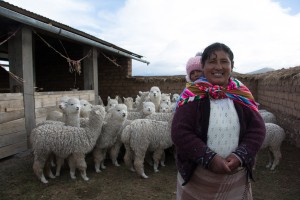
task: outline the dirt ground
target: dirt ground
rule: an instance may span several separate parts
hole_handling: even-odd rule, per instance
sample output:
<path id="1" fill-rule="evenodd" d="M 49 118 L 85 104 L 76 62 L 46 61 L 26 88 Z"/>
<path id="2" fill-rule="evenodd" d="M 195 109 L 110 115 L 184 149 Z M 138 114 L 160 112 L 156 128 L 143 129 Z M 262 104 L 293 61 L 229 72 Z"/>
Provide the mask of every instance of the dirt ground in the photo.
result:
<path id="1" fill-rule="evenodd" d="M 145 164 L 145 171 L 150 179 L 141 179 L 135 174 L 126 169 L 122 161 L 120 167 L 113 166 L 107 160 L 107 169 L 98 174 L 93 170 L 93 162 L 90 155 L 87 156 L 88 168 L 87 173 L 90 179 L 89 181 L 83 181 L 77 173 L 77 180 L 71 180 L 69 175 L 67 166 L 63 167 L 61 176 L 50 180 L 48 184 L 44 184 L 38 181 L 32 170 L 32 155 L 27 152 L 4 159 L 0 160 L 0 200 L 6 200 L 10 199 L 17 200 L 58 199 L 68 199 L 77 200 L 81 199 L 100 200 L 175 200 L 176 194 L 176 168 L 174 160 L 171 154 L 167 154 L 166 166 L 161 168 L 158 173 L 154 173 L 152 169 L 149 165 Z M 252 183 L 254 200 L 300 200 L 300 149 L 293 146 L 285 142 L 282 147 L 282 151 L 283 157 L 279 166 L 273 171 L 266 169 L 265 166 L 268 158 L 266 149 L 260 152 L 256 169 L 254 175 L 256 181 Z"/>

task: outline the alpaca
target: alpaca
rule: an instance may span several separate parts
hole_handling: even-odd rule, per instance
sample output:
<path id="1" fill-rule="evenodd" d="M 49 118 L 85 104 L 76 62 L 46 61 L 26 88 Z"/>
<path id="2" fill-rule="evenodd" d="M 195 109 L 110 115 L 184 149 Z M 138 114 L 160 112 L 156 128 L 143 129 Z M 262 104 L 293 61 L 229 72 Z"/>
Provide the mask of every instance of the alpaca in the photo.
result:
<path id="1" fill-rule="evenodd" d="M 159 88 L 160 87 L 154 86 L 152 87 L 151 88 L 149 93 L 150 101 L 153 102 L 155 104 L 156 112 L 159 112 L 159 107 L 161 100 L 161 92 Z"/>
<path id="2" fill-rule="evenodd" d="M 127 106 L 124 104 L 119 104 L 114 107 L 113 107 L 108 111 L 107 116 L 105 120 L 107 123 L 102 127 L 101 134 L 98 139 L 94 149 L 93 150 L 93 154 L 95 165 L 95 171 L 98 173 L 102 172 L 101 171 L 100 167 L 103 169 L 107 168 L 104 164 L 104 158 L 105 160 L 107 150 L 112 147 L 115 143 L 117 139 L 119 130 L 123 125 L 125 121 L 127 118 Z"/>
<path id="3" fill-rule="evenodd" d="M 272 123 L 277 124 L 277 122 L 276 118 L 274 114 L 268 111 L 260 111 L 260 113 L 265 123 Z"/>
<path id="4" fill-rule="evenodd" d="M 92 104 L 86 100 L 82 99 L 80 101 L 81 108 L 80 111 L 80 117 L 83 118 L 88 118 L 91 110 L 92 108 Z"/>
<path id="5" fill-rule="evenodd" d="M 163 156 L 164 150 L 172 146 L 171 133 L 171 125 L 173 117 L 167 122 L 151 120 L 149 119 L 141 119 L 133 120 L 130 125 L 126 126 L 122 132 L 121 139 L 125 147 L 126 151 L 124 158 L 125 163 L 128 168 L 133 171 L 136 170 L 139 175 L 144 178 L 148 178 L 149 177 L 145 174 L 143 165 L 146 153 L 148 152 L 153 152 L 153 159 L 154 163 L 153 167 L 155 172 L 159 172 L 158 168 L 159 162 Z M 132 159 L 134 164 L 134 169 L 132 163 Z"/>
<path id="6" fill-rule="evenodd" d="M 160 104 L 159 113 L 168 113 L 172 112 L 171 107 L 170 108 L 171 103 L 167 104 L 169 103 L 164 102 Z"/>
<path id="7" fill-rule="evenodd" d="M 172 96 L 172 97 L 171 101 L 175 103 L 177 102 L 180 96 L 178 93 L 174 93 Z"/>
<path id="8" fill-rule="evenodd" d="M 282 155 L 281 154 L 280 148 L 282 143 L 285 138 L 285 133 L 284 129 L 277 125 L 273 123 L 265 123 L 266 129 L 266 135 L 263 143 L 261 147 L 261 149 L 268 148 L 269 160 L 268 165 L 267 163 L 266 168 L 270 168 L 270 170 L 274 170 L 275 168 L 279 163 Z"/>
<path id="9" fill-rule="evenodd" d="M 150 102 L 143 102 L 142 105 L 143 105 L 143 109 L 141 111 L 137 112 L 128 112 L 128 114 L 127 119 L 131 120 L 144 118 L 148 115 L 153 114 L 151 113 L 155 113 L 155 107 L 154 103 Z"/>
<path id="10" fill-rule="evenodd" d="M 69 98 L 63 110 L 65 115 L 65 125 L 68 126 L 76 127 L 80 127 L 80 119 L 81 105 L 80 100 L 74 97 L 70 97 L 72 98 Z M 59 155 L 55 155 L 56 161 L 56 172 L 55 176 L 60 176 L 60 172 L 61 168 L 64 163 L 64 158 Z"/>
<path id="11" fill-rule="evenodd" d="M 40 123 L 36 126 L 46 125 L 44 124 L 50 124 L 59 126 L 65 125 L 69 126 L 80 127 L 80 121 L 79 116 L 81 107 L 80 102 L 77 98 L 73 97 L 66 97 L 61 99 L 66 100 L 61 102 L 59 106 L 60 108 L 63 112 L 63 117 L 61 117 L 60 121 L 47 120 Z M 59 157 L 52 154 L 48 157 L 51 162 L 51 166 L 56 166 L 56 176 L 60 176 L 60 171 L 62 166 L 64 162 L 64 159 Z M 54 161 L 54 160 L 56 160 L 56 165 Z"/>
<path id="12" fill-rule="evenodd" d="M 107 104 L 105 108 L 106 108 L 106 112 L 107 111 L 111 108 L 117 105 L 118 103 L 119 105 L 118 101 L 118 97 L 114 99 L 110 98 L 110 96 L 108 96 L 107 99 Z"/>
<path id="13" fill-rule="evenodd" d="M 121 136 L 123 129 L 133 121 L 133 119 L 137 119 L 146 117 L 147 116 L 155 113 L 155 105 L 151 102 L 143 102 L 143 108 L 142 112 L 128 112 L 128 116 L 124 123 L 120 129 L 118 133 L 118 135 L 116 141 L 110 150 L 110 157 L 112 161 L 112 162 L 115 166 L 119 166 L 119 164 L 117 160 L 117 158 L 119 154 L 120 149 L 122 145 Z M 150 160 L 149 163 L 151 163 Z M 164 164 L 163 162 L 162 164 Z"/>
<path id="14" fill-rule="evenodd" d="M 62 111 L 59 111 L 55 110 L 48 113 L 47 112 L 46 120 L 60 121 L 65 122 L 65 116 L 63 112 L 66 105 L 70 97 L 67 96 L 63 96 L 59 99 L 58 104 L 58 108 Z"/>
<path id="15" fill-rule="evenodd" d="M 76 166 L 80 170 L 82 178 L 85 180 L 89 180 L 86 174 L 86 164 L 85 159 L 83 155 L 91 151 L 95 145 L 98 138 L 101 132 L 102 126 L 104 122 L 104 118 L 106 114 L 104 106 L 96 105 L 98 106 L 94 106 L 90 113 L 89 122 L 86 128 L 82 128 L 67 126 L 60 126 L 49 124 L 42 125 L 35 128 L 31 131 L 30 139 L 32 146 L 34 156 L 34 160 L 33 167 L 34 172 L 41 182 L 48 183 L 44 175 L 43 169 L 45 168 L 47 174 L 50 178 L 54 178 L 54 177 L 50 169 L 50 165 L 48 164 L 47 159 L 52 152 L 62 158 L 67 158 L 69 155 L 74 154 L 74 159 L 76 159 Z M 70 164 L 70 168 L 76 167 L 71 165 Z M 77 153 L 81 153 L 79 155 L 77 158 Z"/>
<path id="16" fill-rule="evenodd" d="M 164 103 L 168 105 L 171 105 L 171 93 L 165 94 L 167 93 L 162 93 L 161 96 L 160 104 Z"/>
<path id="17" fill-rule="evenodd" d="M 139 92 L 139 96 L 137 97 L 140 97 L 136 99 L 136 107 L 137 107 L 136 111 L 141 111 L 143 108 L 143 102 L 148 102 L 150 101 L 149 92 L 149 91 L 144 92 L 140 91 Z"/>
<path id="18" fill-rule="evenodd" d="M 132 97 L 126 97 L 128 98 L 123 97 L 124 103 L 127 107 L 128 111 L 129 111 L 133 110 L 133 106 L 134 102 Z"/>

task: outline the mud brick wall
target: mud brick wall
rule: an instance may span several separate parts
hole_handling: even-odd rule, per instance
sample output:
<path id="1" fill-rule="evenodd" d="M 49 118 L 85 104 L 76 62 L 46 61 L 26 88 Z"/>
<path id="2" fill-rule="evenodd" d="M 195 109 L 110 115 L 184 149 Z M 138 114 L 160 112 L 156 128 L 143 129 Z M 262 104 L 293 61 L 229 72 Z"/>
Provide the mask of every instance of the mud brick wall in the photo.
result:
<path id="1" fill-rule="evenodd" d="M 135 98 L 139 93 L 139 91 L 149 91 L 152 86 L 158 86 L 163 93 L 181 93 L 185 85 L 185 80 L 184 76 L 167 76 L 145 77 L 140 76 L 136 77 L 132 77 L 131 64 L 131 60 L 124 58 L 117 58 L 117 63 L 124 67 L 119 67 L 108 61 L 100 57 L 98 61 L 99 71 L 98 69 L 99 77 L 99 94 L 106 105 L 107 101 L 107 97 L 109 96 L 113 98 L 117 95 L 121 97 L 131 97 Z M 128 66 L 127 68 L 123 66 Z"/>
<path id="2" fill-rule="evenodd" d="M 287 139 L 296 144 L 297 147 L 300 147 L 300 67 L 296 67 L 294 68 L 278 70 L 274 72 L 259 76 L 257 85 L 258 91 L 258 102 L 262 105 L 260 106 L 269 110 L 275 114 L 277 118 L 278 124 L 284 128 L 287 132 L 289 137 Z"/>
<path id="3" fill-rule="evenodd" d="M 285 129 L 288 135 L 286 139 L 298 147 L 300 147 L 300 67 L 294 67 L 294 68 L 278 70 L 258 75 L 248 75 L 235 73 L 232 75 L 245 84 L 251 91 L 256 100 L 260 105 L 260 109 L 266 109 L 275 114 L 279 125 Z M 99 69 L 99 94 L 106 105 L 108 95 L 113 98 L 117 95 L 121 97 L 133 97 L 135 98 L 139 91 L 149 91 L 152 86 L 158 86 L 163 93 L 181 93 L 186 84 L 184 75 L 179 76 L 133 77 L 131 75 L 131 60 L 122 58 L 124 59 L 117 62 L 128 66 L 128 68 L 118 67 L 110 62 L 102 63 L 103 66 L 111 66 Z M 99 65 L 101 68 L 101 63 Z"/>

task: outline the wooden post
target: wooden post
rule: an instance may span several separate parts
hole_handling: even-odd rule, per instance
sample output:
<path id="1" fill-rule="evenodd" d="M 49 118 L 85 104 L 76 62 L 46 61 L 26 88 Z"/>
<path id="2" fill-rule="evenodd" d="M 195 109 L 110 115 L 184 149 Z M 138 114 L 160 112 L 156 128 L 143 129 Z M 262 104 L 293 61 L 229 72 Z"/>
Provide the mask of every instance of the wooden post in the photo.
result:
<path id="1" fill-rule="evenodd" d="M 30 139 L 29 141 L 31 131 L 35 126 L 36 123 L 35 118 L 35 106 L 34 93 L 33 70 L 32 37 L 32 33 L 30 29 L 23 27 L 9 43 L 9 59 L 10 71 L 24 80 L 23 85 L 19 83 L 14 80 L 10 80 L 11 91 L 16 92 L 23 92 L 25 123 L 26 130 L 27 134 L 27 145 L 30 149 Z M 15 87 L 19 85 L 20 87 Z M 20 91 L 17 90 L 20 89 Z"/>
<path id="2" fill-rule="evenodd" d="M 91 54 L 91 56 L 83 60 L 83 64 L 84 82 L 84 90 L 92 90 L 94 88 L 93 85 L 93 54 Z M 85 45 L 84 50 L 84 56 L 88 54 L 90 50 L 92 52 L 91 47 L 86 47 Z"/>
<path id="3" fill-rule="evenodd" d="M 98 53 L 96 48 L 94 46 L 93 49 L 92 55 L 93 65 L 93 81 L 95 96 L 95 103 L 96 105 L 99 104 L 99 89 L 98 91 L 99 86 L 98 83 L 99 85 L 98 76 Z"/>
<path id="4" fill-rule="evenodd" d="M 84 80 L 84 90 L 94 90 L 95 94 L 95 98 L 94 101 L 96 105 L 99 103 L 99 97 L 98 99 L 99 94 L 98 89 L 98 63 L 97 61 L 98 57 L 97 50 L 94 46 L 92 49 L 89 48 L 91 47 L 85 47 L 84 51 L 84 55 L 85 55 L 91 50 L 92 52 L 91 56 L 90 57 L 83 60 Z"/>
<path id="5" fill-rule="evenodd" d="M 35 103 L 34 94 L 33 73 L 33 57 L 32 50 L 33 52 L 32 43 L 32 32 L 30 29 L 26 28 L 22 28 L 22 59 L 23 77 L 24 81 L 25 81 L 23 89 L 24 100 L 25 122 L 27 134 L 27 143 L 29 148 L 31 147 L 30 142 L 30 138 L 31 130 L 35 127 L 36 123 L 35 118 Z"/>

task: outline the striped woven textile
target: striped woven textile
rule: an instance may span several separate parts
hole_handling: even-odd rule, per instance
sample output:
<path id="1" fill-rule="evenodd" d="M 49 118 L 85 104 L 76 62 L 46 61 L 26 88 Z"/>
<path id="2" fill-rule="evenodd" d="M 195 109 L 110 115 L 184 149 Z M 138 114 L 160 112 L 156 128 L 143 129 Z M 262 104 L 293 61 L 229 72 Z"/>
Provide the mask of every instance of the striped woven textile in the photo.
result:
<path id="1" fill-rule="evenodd" d="M 246 170 L 243 169 L 235 173 L 230 175 L 224 174 L 217 174 L 198 166 L 193 175 L 191 179 L 186 185 L 182 186 L 183 180 L 178 172 L 177 179 L 177 190 L 176 199 L 179 200 L 253 200 L 250 180 L 247 179 Z"/>
<path id="2" fill-rule="evenodd" d="M 229 98 L 254 110 L 258 112 L 258 107 L 249 89 L 242 83 L 238 80 L 232 77 L 229 79 L 229 83 L 226 88 L 218 85 L 213 85 L 206 80 L 208 79 L 202 77 L 194 82 L 187 82 L 186 87 L 181 94 L 179 99 L 177 103 L 177 108 L 187 103 L 194 101 L 194 100 L 203 98 L 207 96 L 213 99 L 218 99 Z"/>

